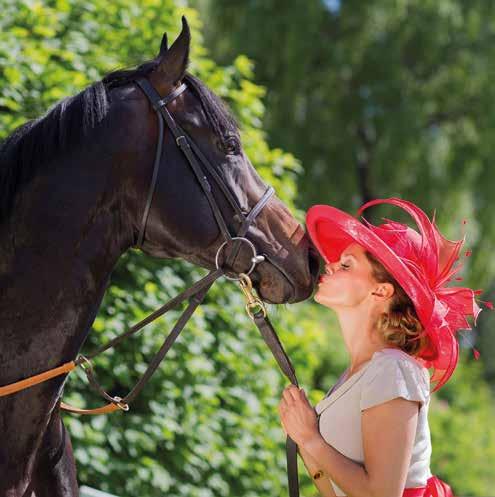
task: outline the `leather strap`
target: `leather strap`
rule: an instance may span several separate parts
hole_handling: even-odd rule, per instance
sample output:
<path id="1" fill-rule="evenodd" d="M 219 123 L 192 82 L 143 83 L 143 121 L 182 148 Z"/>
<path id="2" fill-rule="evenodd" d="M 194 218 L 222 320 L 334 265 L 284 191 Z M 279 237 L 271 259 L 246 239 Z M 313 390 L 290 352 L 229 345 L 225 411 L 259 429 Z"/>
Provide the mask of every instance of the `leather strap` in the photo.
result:
<path id="1" fill-rule="evenodd" d="M 177 123 L 165 106 L 183 92 L 188 87 L 183 83 L 167 96 L 162 99 L 151 83 L 145 78 L 137 78 L 135 81 L 148 98 L 157 115 L 159 123 L 159 136 L 151 185 L 150 187 L 136 247 L 140 248 L 143 242 L 148 213 L 151 206 L 152 198 L 156 183 L 156 178 L 160 163 L 163 138 L 163 118 L 174 137 L 178 146 L 184 154 L 199 182 L 209 202 L 217 222 L 225 240 L 229 241 L 232 237 L 217 203 L 212 193 L 211 186 L 196 158 L 197 157 L 202 165 L 213 178 L 234 211 L 235 215 L 241 223 L 241 228 L 236 236 L 243 237 L 246 233 L 250 225 L 274 192 L 273 188 L 269 187 L 261 199 L 246 217 L 230 189 L 215 168 L 197 145 Z M 225 264 L 233 269 L 238 253 L 242 244 L 240 240 L 235 240 L 230 255 Z"/>
<path id="2" fill-rule="evenodd" d="M 219 269 L 211 270 L 208 274 L 199 280 L 190 287 L 179 294 L 170 300 L 160 308 L 156 310 L 138 323 L 132 326 L 129 330 L 114 338 L 91 354 L 87 354 L 86 357 L 90 359 L 115 346 L 129 336 L 137 332 L 145 326 L 167 312 L 168 311 L 177 307 L 184 301 L 197 293 L 207 286 L 209 287 L 214 281 L 224 274 L 222 268 Z"/>
<path id="3" fill-rule="evenodd" d="M 184 327 L 196 309 L 204 299 L 213 281 L 208 286 L 206 286 L 190 299 L 190 303 L 177 322 L 159 350 L 150 363 L 147 369 L 142 377 L 127 396 L 123 400 L 123 402 L 128 403 L 132 402 L 140 392 L 158 367 Z"/>
<path id="4" fill-rule="evenodd" d="M 260 331 L 261 335 L 272 352 L 280 368 L 291 383 L 298 387 L 298 381 L 296 377 L 295 371 L 273 327 L 268 317 L 264 315 L 260 310 L 256 313 L 254 313 L 253 318 L 254 322 Z"/>
<path id="5" fill-rule="evenodd" d="M 252 223 L 259 213 L 268 202 L 270 198 L 274 192 L 274 188 L 270 186 L 265 192 L 262 197 L 244 220 L 240 228 L 237 236 L 242 237 L 246 235 L 249 228 Z M 241 240 L 235 240 L 234 245 L 230 254 L 227 260 L 227 266 L 233 268 L 237 256 L 241 246 Z"/>
<path id="6" fill-rule="evenodd" d="M 223 234 L 225 240 L 230 240 L 232 237 L 223 217 L 220 209 L 213 195 L 211 186 L 193 154 L 189 141 L 184 134 L 182 134 L 169 112 L 167 108 L 161 108 L 161 112 L 170 130 L 176 139 L 177 144 L 190 163 L 192 169 L 202 187 L 205 194 L 209 202 L 217 222 Z"/>
<path id="7" fill-rule="evenodd" d="M 101 407 L 90 409 L 83 409 L 72 406 L 62 402 L 60 407 L 67 411 L 77 414 L 87 414 L 92 415 L 109 413 L 121 409 L 125 411 L 128 410 L 128 405 L 134 400 L 157 369 L 169 350 L 192 315 L 198 306 L 202 302 L 213 282 L 212 280 L 208 285 L 203 288 L 195 295 L 190 298 L 190 304 L 183 313 L 172 330 L 166 338 L 162 346 L 153 358 L 144 374 L 129 393 L 123 399 L 109 396 L 96 381 L 93 372 L 92 368 L 85 370 L 91 385 L 109 401 L 111 402 Z"/>
<path id="8" fill-rule="evenodd" d="M 145 234 L 145 230 L 154 192 L 155 190 L 158 175 L 159 167 L 162 155 L 162 147 L 163 141 L 164 127 L 163 120 L 157 110 L 159 126 L 159 135 L 155 158 L 151 183 L 148 193 L 144 211 L 141 223 L 141 227 L 138 238 L 136 246 L 141 248 L 144 238 Z"/>
<path id="9" fill-rule="evenodd" d="M 225 185 L 225 181 L 221 177 L 217 170 L 211 163 L 198 146 L 185 131 L 185 130 L 173 121 L 179 134 L 186 137 L 194 153 L 204 165 L 224 194 L 235 213 L 237 215 L 244 219 L 245 216 L 237 201 L 229 188 Z"/>
<path id="10" fill-rule="evenodd" d="M 298 387 L 299 386 L 294 369 L 268 317 L 264 315 L 262 311 L 253 314 L 253 320 L 260 331 L 263 338 L 270 349 L 280 368 L 292 384 Z M 299 497 L 299 487 L 297 463 L 297 444 L 287 435 L 286 444 L 286 452 L 288 479 L 289 493 L 289 497 Z"/>
<path id="11" fill-rule="evenodd" d="M 98 408 L 88 409 L 79 408 L 71 405 L 61 401 L 60 405 L 61 409 L 75 414 L 90 415 L 107 414 L 120 409 L 115 403 L 109 403 L 105 405 Z"/>
<path id="12" fill-rule="evenodd" d="M 298 473 L 297 444 L 287 435 L 286 444 L 286 457 L 287 465 L 288 481 L 289 497 L 299 497 L 299 486 Z"/>
<path id="13" fill-rule="evenodd" d="M 167 125 L 174 137 L 177 145 L 184 154 L 200 184 L 209 202 L 216 220 L 225 240 L 230 240 L 232 237 L 216 201 L 213 196 L 211 186 L 198 163 L 192 151 L 189 141 L 186 137 L 185 133 L 178 127 L 165 105 L 173 98 L 167 99 L 163 105 L 158 104 L 163 101 L 156 90 L 146 78 L 136 78 L 136 82 L 147 96 L 151 102 L 153 107 L 157 113 L 162 127 L 162 116 L 165 120 Z M 228 190 L 223 188 L 223 181 L 220 179 L 219 185 L 225 193 Z M 232 204 L 233 198 L 229 191 L 227 197 Z M 163 140 L 163 132 L 160 131 L 159 140 Z M 177 90 L 183 91 L 184 83 Z M 234 200 L 233 205 L 238 206 Z M 208 168 L 210 173 L 213 168 Z M 157 152 L 155 158 L 159 157 Z"/>
<path id="14" fill-rule="evenodd" d="M 194 309 L 197 307 L 198 295 L 202 296 L 202 300 L 206 291 L 210 288 L 214 281 L 224 274 L 221 268 L 209 272 L 206 276 L 199 280 L 192 286 L 185 290 L 158 309 L 125 332 L 98 349 L 94 353 L 84 356 L 80 356 L 74 360 L 52 369 L 19 381 L 4 386 L 0 386 L 0 397 L 9 395 L 38 384 L 60 375 L 68 373 L 78 366 L 82 365 L 90 359 L 116 345 L 129 336 L 137 332 L 147 324 L 153 321 L 169 310 L 174 308 L 187 299 L 194 299 L 195 304 Z M 99 389 L 91 366 L 85 366 L 84 369 L 91 385 L 108 400 L 113 398 L 107 395 L 104 391 Z M 184 313 L 188 311 L 188 307 Z"/>
<path id="15" fill-rule="evenodd" d="M 12 394 L 43 382 L 60 375 L 68 373 L 74 369 L 77 365 L 73 360 L 60 366 L 44 372 L 16 382 L 0 387 L 0 397 Z"/>
<path id="16" fill-rule="evenodd" d="M 146 226 L 154 192 L 155 190 L 159 167 L 161 161 L 164 131 L 164 127 L 163 120 L 159 111 L 160 107 L 164 106 L 174 99 L 184 91 L 186 90 L 187 86 L 183 83 L 173 91 L 162 99 L 155 90 L 155 93 L 158 98 L 150 99 L 153 107 L 157 115 L 159 124 L 158 142 L 155 154 L 152 177 L 146 201 L 137 241 L 135 245 L 136 248 L 140 248 L 144 240 Z M 154 88 L 144 78 L 136 82 L 142 87 L 143 81 L 147 82 L 150 88 L 154 91 Z"/>

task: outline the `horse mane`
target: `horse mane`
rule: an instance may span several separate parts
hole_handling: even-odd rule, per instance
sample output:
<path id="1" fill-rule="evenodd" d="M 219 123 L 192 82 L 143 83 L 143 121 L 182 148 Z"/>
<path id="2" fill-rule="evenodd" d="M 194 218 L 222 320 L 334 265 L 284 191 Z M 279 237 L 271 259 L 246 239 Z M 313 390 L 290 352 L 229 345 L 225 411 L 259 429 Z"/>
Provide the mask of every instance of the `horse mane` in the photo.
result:
<path id="1" fill-rule="evenodd" d="M 131 83 L 136 77 L 144 77 L 156 67 L 158 61 L 154 59 L 144 62 L 135 68 L 125 68 L 112 71 L 107 74 L 99 81 L 93 83 L 75 95 L 66 97 L 55 103 L 41 116 L 21 124 L 0 144 L 0 225 L 9 217 L 16 193 L 40 170 L 72 148 L 81 144 L 91 129 L 95 128 L 108 114 L 111 102 L 111 89 Z M 211 91 L 202 81 L 186 72 L 182 80 L 187 82 L 192 90 L 199 98 L 208 120 L 217 136 L 224 142 L 226 136 L 233 134 L 238 136 L 238 125 L 222 100 Z"/>

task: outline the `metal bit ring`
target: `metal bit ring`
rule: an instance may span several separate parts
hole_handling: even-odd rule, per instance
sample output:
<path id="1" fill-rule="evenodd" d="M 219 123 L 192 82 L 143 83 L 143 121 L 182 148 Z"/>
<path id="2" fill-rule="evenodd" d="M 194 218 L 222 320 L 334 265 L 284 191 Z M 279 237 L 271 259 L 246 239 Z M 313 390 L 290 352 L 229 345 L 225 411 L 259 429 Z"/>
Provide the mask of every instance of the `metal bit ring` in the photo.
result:
<path id="1" fill-rule="evenodd" d="M 219 258 L 221 251 L 224 247 L 229 241 L 237 240 L 241 240 L 245 242 L 249 245 L 252 250 L 253 254 L 251 261 L 252 264 L 248 271 L 244 273 L 239 273 L 249 275 L 254 269 L 257 264 L 265 260 L 264 256 L 260 255 L 257 255 L 256 249 L 254 245 L 251 241 L 244 237 L 232 237 L 231 240 L 228 240 L 222 243 L 218 249 L 215 258 L 215 264 L 217 269 L 220 269 L 219 262 Z M 227 279 L 237 281 L 241 279 L 240 277 L 231 277 L 224 273 L 224 275 Z"/>

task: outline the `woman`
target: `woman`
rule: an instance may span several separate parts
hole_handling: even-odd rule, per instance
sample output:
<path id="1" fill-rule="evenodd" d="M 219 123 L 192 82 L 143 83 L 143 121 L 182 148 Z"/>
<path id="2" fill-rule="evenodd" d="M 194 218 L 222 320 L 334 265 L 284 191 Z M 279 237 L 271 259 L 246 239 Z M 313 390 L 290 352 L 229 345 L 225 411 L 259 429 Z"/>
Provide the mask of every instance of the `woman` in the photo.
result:
<path id="1" fill-rule="evenodd" d="M 284 390 L 279 409 L 283 429 L 297 444 L 300 455 L 322 496 L 385 497 L 453 497 L 451 487 L 430 473 L 431 442 L 427 416 L 430 400 L 430 383 L 436 383 L 433 393 L 449 379 L 457 364 L 458 343 L 454 333 L 459 329 L 471 329 L 465 317 L 472 316 L 475 323 L 480 310 L 474 296 L 482 292 L 466 288 L 445 286 L 462 265 L 453 268 L 465 239 L 452 242 L 444 238 L 422 210 L 410 202 L 395 198 L 370 201 L 359 208 L 358 217 L 367 207 L 386 202 L 402 208 L 414 218 L 420 233 L 406 225 L 389 220 L 378 226 L 363 222 L 332 206 L 317 205 L 308 210 L 306 221 L 309 235 L 326 263 L 314 300 L 335 311 L 350 358 L 349 367 L 330 391 L 313 409 L 303 390 L 291 385 Z M 430 378 L 429 368 L 434 369 Z"/>

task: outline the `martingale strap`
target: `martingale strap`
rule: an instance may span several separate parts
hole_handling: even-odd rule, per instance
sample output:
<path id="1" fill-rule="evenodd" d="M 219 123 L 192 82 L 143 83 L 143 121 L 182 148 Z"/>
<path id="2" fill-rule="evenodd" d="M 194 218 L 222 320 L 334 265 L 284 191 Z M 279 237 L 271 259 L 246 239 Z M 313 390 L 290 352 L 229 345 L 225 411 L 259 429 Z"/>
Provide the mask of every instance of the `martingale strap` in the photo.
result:
<path id="1" fill-rule="evenodd" d="M 214 281 L 214 279 L 206 285 L 196 294 L 190 298 L 190 302 L 188 306 L 181 316 L 172 330 L 166 338 L 163 344 L 148 366 L 144 374 L 129 393 L 123 398 L 109 396 L 96 381 L 92 367 L 89 365 L 86 373 L 92 387 L 110 402 L 106 405 L 98 408 L 90 409 L 82 409 L 65 404 L 61 404 L 62 409 L 77 414 L 99 414 L 111 412 L 120 409 L 125 411 L 129 410 L 129 404 L 134 400 L 144 387 L 159 366 L 162 361 L 193 313 L 203 300 Z"/>

